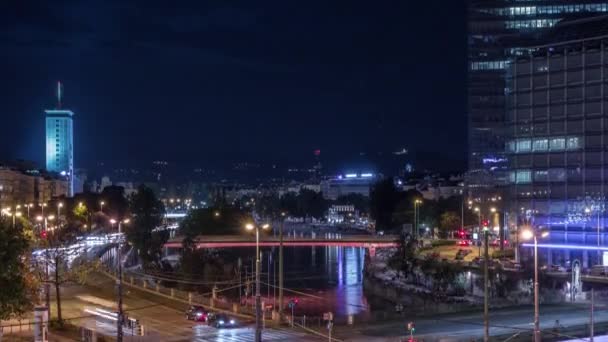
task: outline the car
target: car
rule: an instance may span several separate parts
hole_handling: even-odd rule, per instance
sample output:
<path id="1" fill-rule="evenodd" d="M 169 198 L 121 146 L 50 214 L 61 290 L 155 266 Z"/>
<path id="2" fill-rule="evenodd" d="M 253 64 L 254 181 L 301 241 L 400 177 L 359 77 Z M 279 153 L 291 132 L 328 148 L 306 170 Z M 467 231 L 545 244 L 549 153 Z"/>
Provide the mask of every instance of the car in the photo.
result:
<path id="1" fill-rule="evenodd" d="M 494 239 L 494 240 L 490 242 L 490 244 L 491 246 L 496 247 L 500 246 L 500 239 Z M 508 240 L 504 240 L 503 244 L 506 248 L 507 247 L 509 246 L 509 242 Z"/>
<path id="2" fill-rule="evenodd" d="M 186 318 L 189 320 L 197 321 L 202 322 L 207 322 L 209 313 L 204 309 L 204 307 L 196 305 L 192 305 L 194 306 L 190 306 L 186 312 Z"/>
<path id="3" fill-rule="evenodd" d="M 457 246 L 460 246 L 467 247 L 472 245 L 472 242 L 469 240 L 468 240 L 463 239 L 459 240 L 457 244 L 459 245 Z"/>
<path id="4" fill-rule="evenodd" d="M 235 327 L 236 325 L 236 321 L 235 319 L 224 314 L 218 314 L 216 315 L 215 315 L 213 323 L 211 325 L 218 329 L 225 328 Z"/>

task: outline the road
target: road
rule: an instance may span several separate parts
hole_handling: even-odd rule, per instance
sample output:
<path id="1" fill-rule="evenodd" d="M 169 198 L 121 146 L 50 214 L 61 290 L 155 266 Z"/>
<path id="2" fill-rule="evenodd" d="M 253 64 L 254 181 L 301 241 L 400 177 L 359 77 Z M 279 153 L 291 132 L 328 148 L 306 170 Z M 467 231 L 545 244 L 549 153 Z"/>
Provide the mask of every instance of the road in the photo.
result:
<path id="1" fill-rule="evenodd" d="M 343 338 L 347 341 L 399 341 L 406 336 L 406 326 L 409 321 L 415 322 L 416 330 L 416 337 L 429 341 L 439 340 L 446 341 L 469 341 L 473 338 L 483 338 L 483 316 L 481 312 L 462 314 L 446 314 L 423 318 L 412 318 L 404 317 L 402 321 L 376 324 L 348 330 L 340 329 L 336 331 L 336 336 Z M 533 307 L 528 308 L 514 308 L 495 310 L 490 310 L 490 336 L 514 334 L 518 332 L 533 330 Z M 573 305 L 566 304 L 562 305 L 541 306 L 541 330 L 554 328 L 557 319 L 561 326 L 568 327 L 589 323 L 589 312 L 587 306 L 578 304 Z M 604 309 L 596 309 L 595 316 L 595 322 L 608 322 L 608 312 Z"/>
<path id="2" fill-rule="evenodd" d="M 137 319 L 143 324 L 145 331 L 153 335 L 159 336 L 160 341 L 174 342 L 191 341 L 243 342 L 254 341 L 254 332 L 251 322 L 241 322 L 240 327 L 229 329 L 216 329 L 203 323 L 198 323 L 186 320 L 184 313 L 185 305 L 161 305 L 127 289 L 124 298 L 124 309 L 129 317 Z M 92 310 L 98 308 L 110 311 L 115 311 L 114 283 L 108 278 L 98 275 L 94 275 L 87 281 L 95 286 L 74 286 L 66 287 L 63 291 L 62 309 L 64 319 L 70 319 L 74 324 L 91 328 L 108 335 L 115 335 L 116 327 L 110 320 L 98 317 L 84 311 L 86 309 Z M 265 341 L 320 341 L 316 337 L 296 331 L 276 329 L 265 329 L 263 336 Z M 57 313 L 55 305 L 51 306 L 53 315 Z M 131 331 L 125 330 L 125 335 L 129 335 Z"/>

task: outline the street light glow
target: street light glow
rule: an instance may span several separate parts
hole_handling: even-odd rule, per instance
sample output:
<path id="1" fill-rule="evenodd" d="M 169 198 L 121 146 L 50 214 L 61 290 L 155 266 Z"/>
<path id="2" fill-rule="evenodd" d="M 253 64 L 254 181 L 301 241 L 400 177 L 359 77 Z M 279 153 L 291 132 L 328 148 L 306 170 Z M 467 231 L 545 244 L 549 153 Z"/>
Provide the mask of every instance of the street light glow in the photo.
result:
<path id="1" fill-rule="evenodd" d="M 525 229 L 527 230 L 523 230 L 521 234 L 523 240 L 529 240 L 533 238 L 534 234 L 532 231 L 533 230 Z"/>
<path id="2" fill-rule="evenodd" d="M 38 221 L 42 221 L 43 219 L 43 217 L 39 215 L 39 216 L 36 217 L 37 222 Z"/>
<path id="3" fill-rule="evenodd" d="M 497 208 L 493 207 L 489 210 L 493 213 L 497 212 L 496 211 L 496 209 Z"/>
<path id="4" fill-rule="evenodd" d="M 115 224 L 117 221 L 114 219 L 110 219 L 110 223 L 113 224 Z"/>
<path id="5" fill-rule="evenodd" d="M 60 208 L 64 207 L 63 206 L 63 204 L 64 203 L 60 202 L 56 205 Z"/>
<path id="6" fill-rule="evenodd" d="M 248 230 L 252 230 L 254 229 L 254 225 L 250 223 L 247 223 L 245 226 L 246 229 Z"/>
<path id="7" fill-rule="evenodd" d="M 262 224 L 262 229 L 267 229 L 271 226 L 267 223 L 263 225 Z"/>

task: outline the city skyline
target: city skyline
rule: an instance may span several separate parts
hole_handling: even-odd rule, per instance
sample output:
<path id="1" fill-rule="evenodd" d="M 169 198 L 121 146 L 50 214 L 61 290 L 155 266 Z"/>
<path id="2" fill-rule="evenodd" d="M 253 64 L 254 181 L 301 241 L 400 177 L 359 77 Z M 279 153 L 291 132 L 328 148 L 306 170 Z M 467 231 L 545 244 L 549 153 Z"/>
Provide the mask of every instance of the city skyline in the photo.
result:
<path id="1" fill-rule="evenodd" d="M 268 9 L 241 7 L 172 7 L 164 21 L 163 9 L 151 6 L 142 10 L 142 16 L 133 17 L 137 2 L 122 2 L 116 7 L 99 2 L 93 6 L 79 6 L 63 2 L 43 10 L 31 10 L 27 4 L 7 4 L 3 16 L 6 73 L 13 81 L 0 87 L 8 96 L 5 105 L 12 130 L 1 138 L 0 155 L 4 160 L 27 159 L 43 164 L 44 142 L 34 138 L 44 130 L 38 113 L 53 104 L 52 89 L 59 79 L 66 85 L 65 105 L 78 113 L 74 139 L 79 143 L 74 156 L 80 166 L 94 167 L 97 161 L 118 162 L 138 160 L 146 163 L 155 160 L 180 162 L 225 163 L 253 161 L 291 165 L 312 157 L 312 150 L 321 149 L 325 164 L 346 164 L 362 153 L 391 152 L 406 148 L 420 160 L 417 164 L 429 169 L 465 170 L 464 103 L 461 96 L 464 76 L 464 47 L 460 33 L 464 32 L 464 10 L 456 4 L 439 10 L 425 4 L 397 5 L 391 12 L 388 5 L 379 7 L 370 15 L 362 3 L 343 12 L 338 6 L 310 3 L 302 10 L 283 3 Z M 439 17 L 434 29 L 420 36 L 414 33 L 415 28 Z M 447 97 L 448 101 L 432 101 L 437 94 Z M 116 18 L 107 23 L 97 13 Z M 436 162 L 438 158 L 451 161 L 448 166 Z M 401 37 L 409 37 L 412 43 L 404 44 Z M 454 39 L 438 40 L 448 33 Z M 452 17 L 454 11 L 462 12 L 462 16 Z M 444 51 L 453 51 L 446 59 Z M 11 18 L 20 15 L 19 23 Z"/>

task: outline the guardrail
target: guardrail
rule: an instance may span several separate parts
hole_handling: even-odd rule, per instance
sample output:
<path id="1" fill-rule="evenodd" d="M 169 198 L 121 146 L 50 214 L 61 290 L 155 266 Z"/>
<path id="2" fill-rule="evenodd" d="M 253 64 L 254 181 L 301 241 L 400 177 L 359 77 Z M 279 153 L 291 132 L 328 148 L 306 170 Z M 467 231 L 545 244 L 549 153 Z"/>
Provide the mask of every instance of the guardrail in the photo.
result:
<path id="1" fill-rule="evenodd" d="M 217 297 L 213 298 L 212 292 L 201 294 L 162 286 L 159 281 L 154 280 L 152 276 L 145 276 L 123 273 L 123 286 L 127 286 L 140 291 L 156 295 L 168 299 L 173 300 L 190 305 L 198 305 L 210 310 L 221 312 L 245 319 L 252 319 L 256 317 L 253 309 L 245 306 L 241 306 L 239 302 L 233 302 L 226 299 Z M 105 275 L 115 280 L 117 279 L 117 273 L 109 269 L 100 271 Z M 272 320 L 265 320 L 269 323 L 272 323 Z"/>

